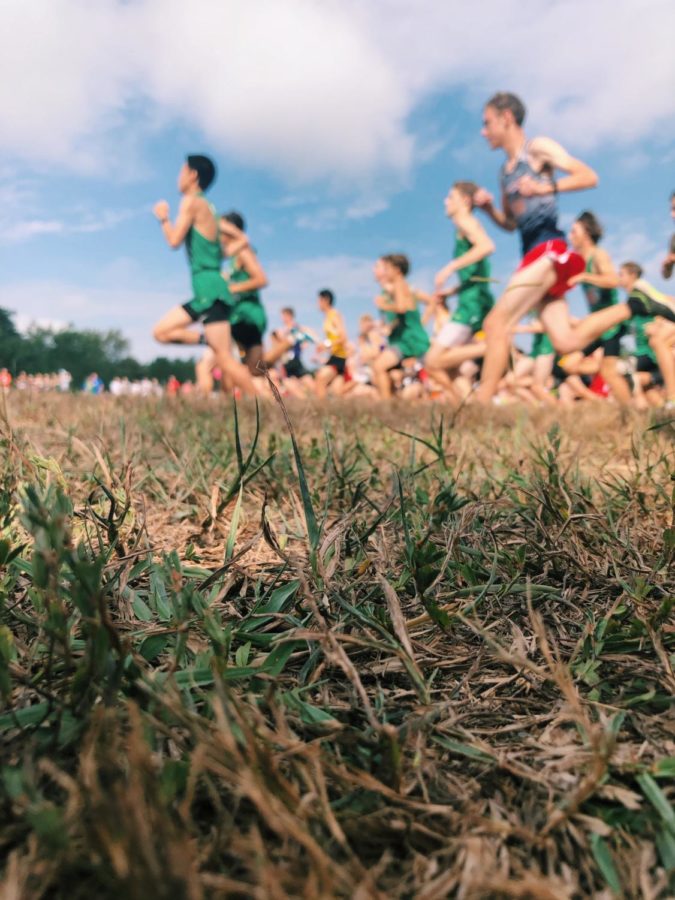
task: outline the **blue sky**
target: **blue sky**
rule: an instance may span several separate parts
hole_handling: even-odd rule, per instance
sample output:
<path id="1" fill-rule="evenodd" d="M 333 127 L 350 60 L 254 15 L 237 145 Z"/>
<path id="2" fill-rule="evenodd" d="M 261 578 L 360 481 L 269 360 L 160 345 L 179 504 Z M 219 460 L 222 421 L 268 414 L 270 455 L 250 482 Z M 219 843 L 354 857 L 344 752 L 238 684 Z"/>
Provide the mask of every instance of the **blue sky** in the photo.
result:
<path id="1" fill-rule="evenodd" d="M 601 184 L 594 192 L 560 197 L 564 224 L 583 208 L 593 209 L 606 224 L 606 245 L 617 261 L 635 258 L 660 287 L 659 264 L 672 229 L 668 198 L 675 185 L 675 117 L 673 108 L 675 7 L 670 0 L 593 0 L 478 0 L 470 5 L 456 0 L 368 0 L 247 0 L 131 0 L 89 4 L 82 0 L 10 0 L 4 5 L 0 57 L 17 78 L 0 83 L 0 305 L 14 310 L 21 325 L 33 320 L 122 330 L 141 360 L 165 352 L 151 341 L 151 325 L 167 308 L 190 297 L 185 253 L 169 251 L 151 214 L 152 203 L 164 197 L 177 209 L 176 174 L 186 152 L 207 152 L 217 160 L 220 174 L 210 194 L 219 209 L 240 209 L 271 282 L 264 296 L 274 325 L 281 305 L 292 304 L 306 324 L 319 325 L 315 291 L 331 286 L 353 332 L 358 315 L 373 308 L 372 262 L 383 252 L 405 251 L 413 262 L 412 282 L 424 290 L 451 252 L 453 235 L 443 212 L 443 198 L 452 180 L 469 177 L 495 191 L 500 158 L 479 137 L 482 101 L 498 88 L 517 91 L 528 104 L 528 133 L 551 135 L 598 170 Z M 517 261 L 518 238 L 489 227 L 498 245 L 492 268 L 504 280 Z M 581 296 L 570 296 L 574 312 L 583 311 Z"/>

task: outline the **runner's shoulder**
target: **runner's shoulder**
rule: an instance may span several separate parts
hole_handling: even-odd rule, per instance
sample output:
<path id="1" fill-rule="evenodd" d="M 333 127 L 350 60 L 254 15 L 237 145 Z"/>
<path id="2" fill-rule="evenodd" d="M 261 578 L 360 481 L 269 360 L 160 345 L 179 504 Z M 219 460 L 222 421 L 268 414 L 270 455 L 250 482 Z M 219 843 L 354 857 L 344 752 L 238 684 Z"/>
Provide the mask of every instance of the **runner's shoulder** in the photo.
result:
<path id="1" fill-rule="evenodd" d="M 536 162 L 541 166 L 547 165 L 554 166 L 558 166 L 569 159 L 569 153 L 559 142 L 547 136 L 541 135 L 530 140 L 527 145 L 527 152 L 532 162 Z"/>

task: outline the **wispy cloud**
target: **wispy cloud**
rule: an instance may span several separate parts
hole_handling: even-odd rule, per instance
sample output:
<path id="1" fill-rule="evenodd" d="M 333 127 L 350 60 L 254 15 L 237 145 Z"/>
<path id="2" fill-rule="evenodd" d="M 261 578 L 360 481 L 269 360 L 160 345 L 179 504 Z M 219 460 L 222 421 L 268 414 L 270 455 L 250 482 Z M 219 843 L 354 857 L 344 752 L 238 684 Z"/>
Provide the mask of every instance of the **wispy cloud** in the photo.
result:
<path id="1" fill-rule="evenodd" d="M 0 183 L 0 245 L 9 245 L 24 242 L 38 237 L 73 234 L 87 234 L 110 230 L 134 217 L 148 213 L 147 209 L 136 208 L 91 210 L 81 209 L 70 210 L 65 209 L 60 217 L 44 218 L 39 215 L 39 204 L 36 188 L 29 182 L 19 182 L 15 184 L 7 183 Z"/>

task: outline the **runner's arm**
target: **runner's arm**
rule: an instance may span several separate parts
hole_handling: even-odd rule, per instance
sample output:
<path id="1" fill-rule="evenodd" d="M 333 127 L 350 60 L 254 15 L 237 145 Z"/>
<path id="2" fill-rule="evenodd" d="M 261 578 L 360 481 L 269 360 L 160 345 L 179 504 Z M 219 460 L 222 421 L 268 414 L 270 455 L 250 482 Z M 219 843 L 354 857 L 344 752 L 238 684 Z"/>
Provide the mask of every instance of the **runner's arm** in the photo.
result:
<path id="1" fill-rule="evenodd" d="M 154 208 L 154 214 L 161 223 L 162 231 L 167 242 L 172 249 L 180 247 L 194 221 L 194 206 L 192 197 L 184 197 L 181 202 L 175 224 L 171 223 L 169 216 L 169 207 L 167 201 L 159 201 Z"/>
<path id="2" fill-rule="evenodd" d="M 418 292 L 418 297 L 424 305 L 425 307 L 421 317 L 422 324 L 426 326 L 433 318 L 437 309 L 440 305 L 440 297 L 437 295 L 430 295 L 422 292 Z"/>
<path id="3" fill-rule="evenodd" d="M 583 190 L 596 187 L 599 181 L 597 173 L 585 163 L 573 157 L 558 143 L 550 138 L 539 137 L 531 141 L 528 150 L 531 159 L 542 167 L 546 166 L 567 173 L 564 177 L 549 183 L 536 181 L 526 176 L 519 181 L 519 191 L 523 193 L 522 186 L 527 183 L 531 188 L 536 185 L 536 189 L 532 190 L 531 194 L 547 194 Z"/>
<path id="4" fill-rule="evenodd" d="M 381 294 L 376 296 L 374 302 L 377 308 L 385 312 L 394 312 L 396 311 L 393 303 L 391 299 L 386 298 Z"/>
<path id="5" fill-rule="evenodd" d="M 454 259 L 448 267 L 452 266 L 452 271 L 458 271 L 470 265 L 480 262 L 495 251 L 495 245 L 477 219 L 473 216 L 467 216 L 466 220 L 457 223 L 472 245 L 465 253 Z"/>
<path id="6" fill-rule="evenodd" d="M 304 326 L 300 326 L 300 330 L 302 333 L 303 338 L 303 342 L 308 341 L 314 343 L 321 343 L 322 339 L 318 333 L 313 329 L 309 327 Z"/>
<path id="7" fill-rule="evenodd" d="M 221 243 L 224 256 L 233 257 L 237 255 L 249 246 L 249 238 L 243 231 L 222 216 L 219 223 L 219 230 L 221 238 Z M 231 242 L 226 250 L 225 245 L 228 240 Z"/>
<path id="8" fill-rule="evenodd" d="M 502 193 L 502 210 L 499 210 L 494 204 L 494 198 L 485 188 L 479 188 L 474 195 L 474 202 L 475 206 L 482 209 L 492 220 L 498 227 L 510 232 L 516 230 L 517 224 L 510 207 L 507 194 L 504 190 Z"/>
<path id="9" fill-rule="evenodd" d="M 236 240 L 232 241 L 228 244 L 225 240 L 222 240 L 222 234 L 221 237 L 221 249 L 224 257 L 229 258 L 234 257 L 238 255 L 249 246 L 248 238 L 244 235 Z"/>
<path id="10" fill-rule="evenodd" d="M 400 295 L 400 289 L 394 286 L 390 295 L 391 299 L 386 299 L 382 294 L 375 298 L 375 305 L 380 309 L 387 312 L 392 312 L 398 314 L 403 314 L 410 308 L 405 298 Z"/>
<path id="11" fill-rule="evenodd" d="M 599 288 L 609 289 L 618 287 L 618 276 L 611 259 L 607 251 L 597 248 L 594 254 L 594 263 L 597 268 L 597 272 L 584 272 L 569 279 L 570 287 L 583 282 Z"/>
<path id="12" fill-rule="evenodd" d="M 241 266 L 250 277 L 245 281 L 237 282 L 230 282 L 230 293 L 235 294 L 244 293 L 263 288 L 267 286 L 268 282 L 266 275 L 255 254 L 250 248 L 247 248 L 240 253 Z"/>
<path id="13" fill-rule="evenodd" d="M 460 290 L 460 286 L 461 285 L 457 284 L 450 288 L 443 289 L 435 295 L 440 299 L 447 299 L 458 294 Z"/>
<path id="14" fill-rule="evenodd" d="M 419 301 L 420 301 L 427 306 L 432 305 L 436 302 L 435 296 L 423 291 L 417 290 L 417 288 L 414 292 Z"/>

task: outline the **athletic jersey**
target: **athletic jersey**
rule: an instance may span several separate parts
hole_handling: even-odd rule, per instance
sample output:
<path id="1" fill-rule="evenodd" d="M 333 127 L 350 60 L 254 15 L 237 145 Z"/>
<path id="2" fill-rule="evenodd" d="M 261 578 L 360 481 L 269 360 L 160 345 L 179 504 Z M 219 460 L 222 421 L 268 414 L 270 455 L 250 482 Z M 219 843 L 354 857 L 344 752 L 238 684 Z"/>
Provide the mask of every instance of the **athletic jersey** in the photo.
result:
<path id="1" fill-rule="evenodd" d="M 633 316 L 629 324 L 632 329 L 635 341 L 635 354 L 639 357 L 647 357 L 655 363 L 657 362 L 656 355 L 654 351 L 649 344 L 649 339 L 645 331 L 645 327 L 649 324 L 654 321 L 655 316 Z M 665 296 L 644 279 L 639 279 L 635 284 L 628 297 L 633 297 L 652 296 L 655 300 Z"/>
<path id="2" fill-rule="evenodd" d="M 234 283 L 240 283 L 249 280 L 251 276 L 244 268 L 237 266 L 236 258 L 229 258 L 228 264 L 229 272 L 229 280 Z M 257 302 L 261 302 L 259 292 L 256 288 L 245 292 L 235 294 L 238 301 L 251 300 Z"/>
<path id="3" fill-rule="evenodd" d="M 592 312 L 615 305 L 619 302 L 619 298 L 617 290 L 613 288 L 602 288 L 583 282 L 581 286 L 588 302 L 590 311 Z M 611 338 L 622 332 L 623 328 L 621 323 L 605 331 L 601 336 L 600 340 L 606 340 Z M 593 273 L 592 262 L 592 256 L 586 262 L 586 273 Z"/>
<path id="4" fill-rule="evenodd" d="M 339 314 L 336 309 L 330 308 L 326 314 L 324 321 L 324 331 L 328 342 L 330 346 L 330 355 L 342 359 L 347 359 L 347 349 L 341 335 L 341 330 L 339 318 Z"/>
<path id="5" fill-rule="evenodd" d="M 538 182 L 554 183 L 552 169 L 545 167 L 540 173 L 534 170 L 528 158 L 528 144 L 525 144 L 512 171 L 507 171 L 506 162 L 501 168 L 501 186 L 508 199 L 509 206 L 517 224 L 521 237 L 523 255 L 539 244 L 552 239 L 564 239 L 564 235 L 558 226 L 557 198 L 555 194 L 539 195 L 524 197 L 519 194 L 517 187 L 518 180 L 526 175 Z"/>
<path id="6" fill-rule="evenodd" d="M 639 357 L 649 357 L 653 362 L 657 362 L 656 354 L 649 343 L 649 339 L 645 331 L 645 327 L 655 319 L 651 316 L 634 316 L 630 321 L 635 340 L 635 355 Z"/>
<path id="7" fill-rule="evenodd" d="M 417 297 L 413 294 L 415 301 L 415 307 L 402 313 L 387 311 L 386 315 L 389 321 L 393 322 L 393 327 L 389 336 L 389 345 L 399 350 L 403 358 L 424 356 L 430 346 L 430 340 L 427 332 L 423 325 L 417 304 Z"/>
<path id="8" fill-rule="evenodd" d="M 556 352 L 547 333 L 542 332 L 533 334 L 532 347 L 529 356 L 534 359 L 541 356 L 552 355 Z"/>
<path id="9" fill-rule="evenodd" d="M 191 272 L 193 295 L 191 305 L 195 312 L 203 312 L 209 309 L 217 299 L 230 304 L 231 298 L 228 288 L 221 274 L 222 252 L 217 228 L 215 240 L 209 240 L 192 225 L 185 236 L 185 244 Z M 209 203 L 209 208 L 217 222 L 215 208 Z"/>
<path id="10" fill-rule="evenodd" d="M 267 326 L 267 319 L 264 307 L 261 301 L 260 294 L 256 288 L 245 292 L 232 294 L 232 300 L 235 305 L 230 320 L 232 326 L 240 323 L 251 325 L 258 329 L 262 337 Z M 229 263 L 229 279 L 231 283 L 243 282 L 249 280 L 250 276 L 245 269 L 237 266 L 235 258 L 230 258 Z"/>
<path id="11" fill-rule="evenodd" d="M 460 282 L 457 308 L 452 315 L 451 321 L 470 326 L 474 332 L 481 329 L 484 319 L 494 304 L 494 298 L 489 288 L 489 282 L 491 269 L 489 260 L 485 258 L 460 269 L 457 274 Z M 468 238 L 457 233 L 454 252 L 455 260 L 471 249 L 472 245 Z"/>
<path id="12" fill-rule="evenodd" d="M 291 348 L 284 358 L 285 361 L 295 360 L 300 362 L 302 351 L 302 345 L 306 342 L 315 343 L 315 339 L 301 328 L 299 325 L 294 325 L 287 333 L 293 344 Z"/>

